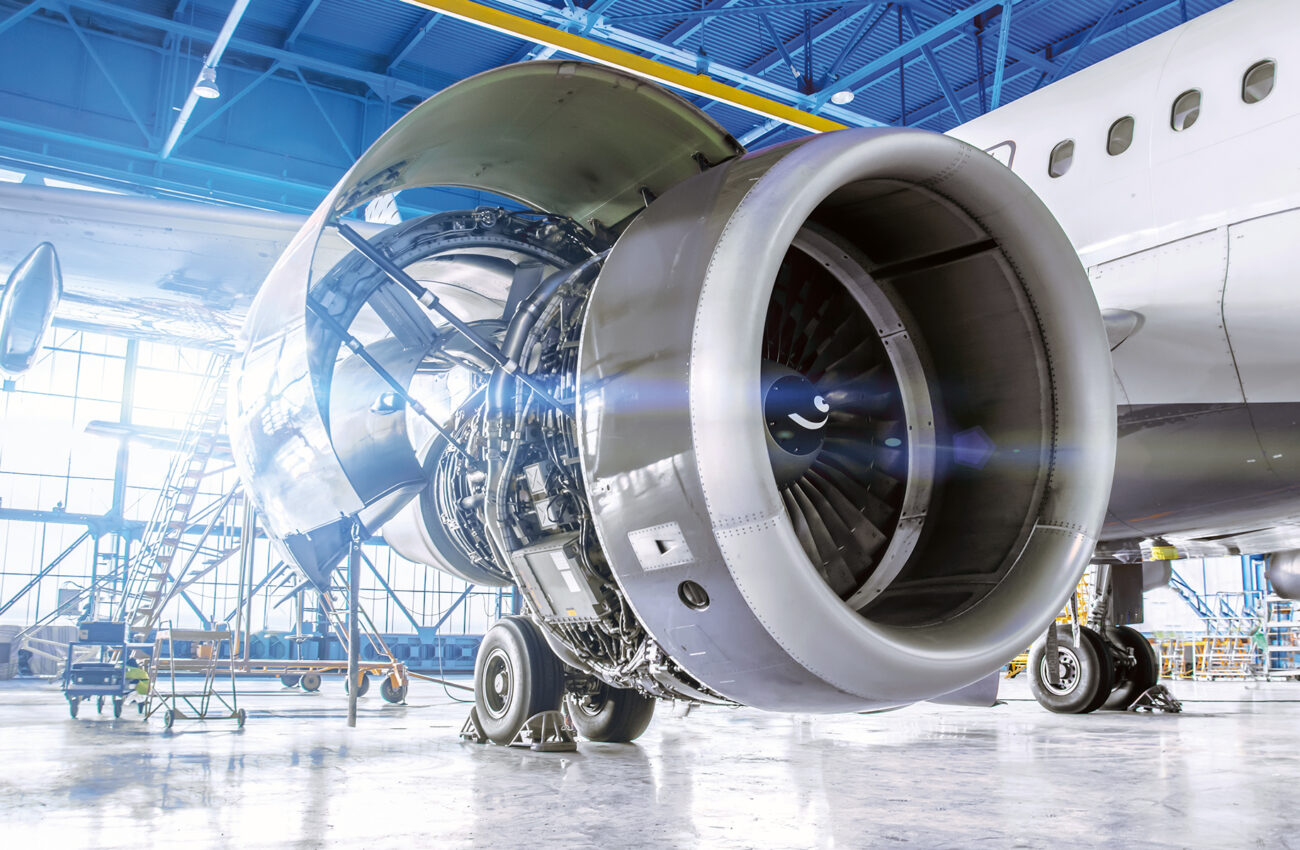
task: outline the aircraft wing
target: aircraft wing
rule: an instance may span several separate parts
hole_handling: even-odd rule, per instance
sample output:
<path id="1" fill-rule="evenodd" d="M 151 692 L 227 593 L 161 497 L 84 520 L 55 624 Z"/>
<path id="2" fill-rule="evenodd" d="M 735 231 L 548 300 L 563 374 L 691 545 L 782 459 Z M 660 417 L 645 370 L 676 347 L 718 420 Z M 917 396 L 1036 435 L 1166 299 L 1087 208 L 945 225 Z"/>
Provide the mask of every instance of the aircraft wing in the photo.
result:
<path id="1" fill-rule="evenodd" d="M 0 272 L 16 266 L 38 242 L 54 244 L 63 271 L 64 291 L 54 324 L 202 347 L 231 347 L 253 296 L 304 220 L 302 216 L 198 203 L 16 184 L 0 184 Z"/>

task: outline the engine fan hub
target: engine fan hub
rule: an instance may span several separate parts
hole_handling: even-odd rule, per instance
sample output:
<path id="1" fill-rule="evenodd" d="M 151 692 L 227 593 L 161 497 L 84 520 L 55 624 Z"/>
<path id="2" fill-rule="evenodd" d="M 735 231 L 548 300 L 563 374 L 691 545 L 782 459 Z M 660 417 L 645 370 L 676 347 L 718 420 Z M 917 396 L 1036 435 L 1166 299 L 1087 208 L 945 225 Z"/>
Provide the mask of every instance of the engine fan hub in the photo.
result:
<path id="1" fill-rule="evenodd" d="M 762 391 L 764 416 L 767 432 L 768 454 L 779 486 L 784 486 L 799 479 L 814 463 L 825 442 L 826 427 L 832 407 L 814 383 L 802 374 L 776 363 L 765 361 L 762 365 Z"/>

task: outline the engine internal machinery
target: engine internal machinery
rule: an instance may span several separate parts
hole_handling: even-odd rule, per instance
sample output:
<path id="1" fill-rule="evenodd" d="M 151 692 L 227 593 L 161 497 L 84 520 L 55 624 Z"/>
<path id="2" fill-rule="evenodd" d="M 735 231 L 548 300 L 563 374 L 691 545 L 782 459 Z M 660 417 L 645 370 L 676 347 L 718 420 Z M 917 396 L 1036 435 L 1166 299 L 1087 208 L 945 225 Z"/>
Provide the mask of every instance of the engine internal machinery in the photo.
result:
<path id="1" fill-rule="evenodd" d="M 985 154 L 944 136 L 901 130 L 843 130 L 747 154 L 698 111 L 648 83 L 575 63 L 527 63 L 459 84 L 416 110 L 379 141 L 316 214 L 317 232 L 377 194 L 423 184 L 470 185 L 523 199 L 535 212 L 488 208 L 412 219 L 355 244 L 382 255 L 390 270 L 359 253 L 312 275 L 308 249 L 276 267 L 281 279 L 297 274 L 301 327 L 252 336 L 237 392 L 236 454 L 272 533 L 299 564 L 337 559 L 343 518 L 356 517 L 406 556 L 479 584 L 520 586 L 532 626 L 517 623 L 481 660 L 500 700 L 529 674 L 506 649 L 544 640 L 562 664 L 565 688 L 594 704 L 613 687 L 653 696 L 801 711 L 863 710 L 952 695 L 986 678 L 1035 639 L 1068 597 L 1094 548 L 1112 477 L 1115 432 L 1106 339 L 1089 285 L 1072 248 L 1046 209 L 1010 171 Z M 476 147 L 475 120 L 492 127 L 491 96 L 505 85 L 527 131 L 510 148 L 508 131 L 490 136 L 507 176 L 481 165 L 477 182 L 454 171 L 493 154 Z M 550 126 L 609 134 L 612 109 L 644 130 L 565 154 L 538 140 Z M 252 324 L 294 301 L 262 292 Z M 312 490 L 285 479 L 292 462 L 316 477 Z M 431 143 L 430 136 L 449 114 L 460 136 Z"/>

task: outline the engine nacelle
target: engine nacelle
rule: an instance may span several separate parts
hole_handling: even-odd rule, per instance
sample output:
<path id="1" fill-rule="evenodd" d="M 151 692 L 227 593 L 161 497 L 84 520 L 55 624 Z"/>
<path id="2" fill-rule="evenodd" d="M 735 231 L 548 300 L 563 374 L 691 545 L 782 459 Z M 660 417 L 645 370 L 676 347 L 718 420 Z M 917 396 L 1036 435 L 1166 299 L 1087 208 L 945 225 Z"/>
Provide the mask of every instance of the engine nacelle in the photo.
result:
<path id="1" fill-rule="evenodd" d="M 653 85 L 606 69 L 572 63 L 534 63 L 494 71 L 453 87 L 400 121 L 347 176 L 278 266 L 255 308 L 231 442 L 270 532 L 308 573 L 325 582 L 352 518 L 384 533 L 401 553 L 475 582 L 518 584 L 544 637 L 575 675 L 646 693 L 804 712 L 885 708 L 951 693 L 988 676 L 1030 644 L 1065 602 L 1092 554 L 1109 494 L 1115 438 L 1108 345 L 1091 289 L 1072 247 L 1046 208 L 1013 173 L 985 154 L 951 138 L 912 130 L 843 130 L 747 154 L 705 115 Z M 311 269 L 312 231 L 380 193 L 453 182 L 524 199 L 539 212 L 475 211 L 409 220 L 371 241 L 443 299 L 469 292 L 493 305 L 470 317 L 511 368 L 496 368 L 356 253 L 330 268 Z M 426 416 L 438 380 L 443 435 L 416 454 L 408 410 L 383 389 L 398 381 Z M 469 388 L 452 400 L 445 387 L 454 371 Z"/>
<path id="2" fill-rule="evenodd" d="M 753 154 L 685 182 L 651 205 L 615 245 L 591 296 L 582 348 L 580 435 L 593 514 L 614 573 L 648 632 L 695 678 L 740 703 L 788 710 L 843 710 L 923 699 L 966 685 L 995 670 L 1031 642 L 1068 597 L 1092 550 L 1108 495 L 1113 459 L 1113 410 L 1105 338 L 1090 288 L 1072 248 L 1045 207 L 1013 174 L 985 154 L 946 137 L 908 131 L 860 130 L 829 134 Z M 764 371 L 778 367 L 803 380 L 816 405 L 807 416 L 761 392 Z M 792 476 L 781 469 L 786 455 L 803 448 L 805 465 Z M 784 433 L 793 452 L 772 445 Z"/>

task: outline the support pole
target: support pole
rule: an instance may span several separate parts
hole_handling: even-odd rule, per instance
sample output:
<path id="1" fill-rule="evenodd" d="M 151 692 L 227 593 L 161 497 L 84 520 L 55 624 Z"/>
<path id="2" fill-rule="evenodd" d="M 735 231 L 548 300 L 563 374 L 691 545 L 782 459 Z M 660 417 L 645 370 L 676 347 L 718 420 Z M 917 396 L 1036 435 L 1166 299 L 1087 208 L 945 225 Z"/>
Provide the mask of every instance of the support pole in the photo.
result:
<path id="1" fill-rule="evenodd" d="M 348 693 L 348 727 L 355 727 L 358 692 L 360 635 L 359 622 L 359 592 L 361 553 L 360 546 L 360 522 L 354 518 L 351 529 L 351 536 L 348 553 L 348 656 L 347 661 Z"/>
<path id="2" fill-rule="evenodd" d="M 243 659 L 247 662 L 250 658 L 253 609 L 254 597 L 262 585 L 254 586 L 254 573 L 255 569 L 254 550 L 256 523 L 255 510 L 251 498 L 245 495 L 240 534 L 240 555 L 241 567 L 247 575 L 244 583 L 246 595 L 244 602 L 246 610 L 244 618 L 245 630 L 243 641 Z"/>

